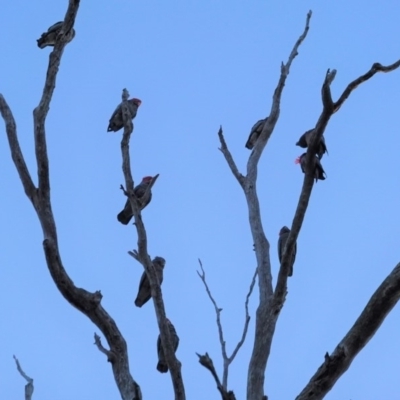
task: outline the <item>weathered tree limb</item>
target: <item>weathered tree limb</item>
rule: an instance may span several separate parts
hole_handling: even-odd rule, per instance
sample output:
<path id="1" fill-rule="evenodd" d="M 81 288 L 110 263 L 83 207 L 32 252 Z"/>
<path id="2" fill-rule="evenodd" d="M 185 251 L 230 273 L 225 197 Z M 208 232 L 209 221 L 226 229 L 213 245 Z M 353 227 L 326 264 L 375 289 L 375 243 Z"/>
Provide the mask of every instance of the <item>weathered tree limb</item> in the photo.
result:
<path id="1" fill-rule="evenodd" d="M 227 388 L 222 385 L 214 367 L 212 359 L 209 356 L 207 352 L 206 351 L 205 355 L 201 355 L 197 353 L 196 353 L 199 358 L 199 363 L 203 366 L 210 371 L 216 382 L 217 386 L 222 398 L 222 400 L 236 400 L 236 398 L 233 391 L 228 391 L 225 389 Z"/>
<path id="2" fill-rule="evenodd" d="M 16 363 L 18 372 L 19 372 L 24 379 L 28 382 L 25 386 L 25 400 L 30 400 L 32 399 L 32 395 L 34 390 L 33 379 L 31 378 L 27 375 L 25 373 L 22 369 L 18 360 L 15 355 L 13 357 Z"/>
<path id="3" fill-rule="evenodd" d="M 20 147 L 18 138 L 17 133 L 16 123 L 12 113 L 4 97 L 0 93 L 0 112 L 5 122 L 7 135 L 11 151 L 12 158 L 15 165 L 26 194 L 33 204 L 36 204 L 37 200 L 37 190 L 33 182 L 26 164 Z"/>
<path id="4" fill-rule="evenodd" d="M 147 250 L 147 235 L 143 221 L 140 208 L 138 206 L 138 201 L 134 193 L 134 185 L 132 176 L 129 152 L 129 142 L 133 130 L 133 126 L 127 103 L 129 95 L 128 91 L 124 88 L 122 98 L 122 110 L 124 125 L 124 131 L 121 143 L 122 161 L 123 171 L 126 188 L 124 191 L 130 200 L 138 236 L 138 250 L 127 252 L 133 257 L 142 264 L 149 280 L 151 292 L 159 329 L 166 362 L 169 368 L 175 395 L 175 400 L 186 400 L 183 380 L 181 372 L 181 364 L 176 357 L 170 332 L 167 321 L 166 313 L 160 284 L 159 284 L 156 272 Z M 158 174 L 152 179 L 151 187 L 159 175 Z"/>
<path id="5" fill-rule="evenodd" d="M 326 353 L 324 363 L 319 367 L 317 371 L 303 390 L 296 398 L 296 400 L 321 400 L 332 388 L 336 382 L 348 369 L 356 356 L 365 346 L 374 335 L 389 313 L 400 299 L 400 262 L 377 289 L 352 327 L 335 349 L 331 355 Z"/>
<path id="6" fill-rule="evenodd" d="M 310 10 L 307 15 L 305 27 L 303 32 L 296 42 L 290 54 L 286 64 L 282 64 L 280 77 L 274 93 L 270 114 L 256 143 L 247 163 L 247 174 L 245 181 L 244 189 L 249 211 L 249 220 L 257 259 L 258 277 L 260 299 L 256 314 L 255 336 L 253 349 L 249 365 L 247 387 L 247 399 L 252 400 L 262 399 L 264 395 L 264 389 L 265 371 L 275 329 L 278 314 L 273 306 L 273 294 L 271 268 L 269 253 L 269 243 L 265 235 L 261 220 L 260 208 L 256 188 L 256 184 L 258 163 L 264 149 L 272 133 L 280 114 L 280 103 L 283 90 L 292 63 L 298 52 L 299 47 L 306 37 L 309 29 L 309 23 L 312 14 Z"/>
<path id="7" fill-rule="evenodd" d="M 65 299 L 89 318 L 99 328 L 106 338 L 112 353 L 116 357 L 111 362 L 115 380 L 123 400 L 141 400 L 140 388 L 131 376 L 129 369 L 129 363 L 126 343 L 114 321 L 101 305 L 101 293 L 98 291 L 91 293 L 81 288 L 76 287 L 64 268 L 59 251 L 56 227 L 51 205 L 50 193 L 49 167 L 45 133 L 45 122 L 54 90 L 56 79 L 65 45 L 64 33 L 73 28 L 79 5 L 79 0 L 70 0 L 63 27 L 58 36 L 54 49 L 50 55 L 45 84 L 40 102 L 34 111 L 34 127 L 35 147 L 38 175 L 38 190 L 34 187 L 21 152 L 12 115 L 3 98 L 0 99 L 2 114 L 5 120 L 11 154 L 25 190 L 35 209 L 42 227 L 44 238 L 43 244 L 47 265 L 51 275 L 57 287 Z"/>
<path id="8" fill-rule="evenodd" d="M 219 308 L 215 300 L 212 295 L 207 283 L 205 273 L 201 260 L 199 259 L 200 268 L 202 272 L 197 271 L 197 272 L 205 287 L 207 293 L 210 299 L 214 306 L 216 314 L 216 319 L 223 360 L 223 376 L 222 387 L 226 392 L 228 385 L 228 378 L 229 366 L 233 361 L 239 350 L 243 344 L 245 340 L 247 333 L 250 320 L 250 317 L 248 309 L 248 303 L 254 287 L 257 274 L 257 269 L 255 272 L 251 282 L 248 294 L 246 295 L 245 306 L 245 321 L 242 336 L 232 353 L 231 356 L 228 357 L 226 350 L 226 342 L 224 336 L 220 315 L 223 308 Z"/>
<path id="9" fill-rule="evenodd" d="M 242 188 L 244 189 L 244 185 L 245 177 L 240 173 L 232 156 L 228 148 L 224 137 L 223 134 L 222 126 L 220 126 L 218 133 L 219 138 L 221 145 L 219 149 L 223 154 L 233 174 L 238 181 Z"/>
<path id="10" fill-rule="evenodd" d="M 298 204 L 292 224 L 292 227 L 286 243 L 286 250 L 283 256 L 280 270 L 275 291 L 274 301 L 276 309 L 280 309 L 283 305 L 287 290 L 287 272 L 291 259 L 291 255 L 303 222 L 313 187 L 313 174 L 315 163 L 315 155 L 321 138 L 332 115 L 338 111 L 346 99 L 350 96 L 351 92 L 355 89 L 362 83 L 374 76 L 376 72 L 390 72 L 400 67 L 400 59 L 398 61 L 388 66 L 383 66 L 379 63 L 374 63 L 368 72 L 349 83 L 337 102 L 333 102 L 331 94 L 330 87 L 336 75 L 336 70 L 328 70 L 321 91 L 322 97 L 323 109 L 317 123 L 309 144 L 307 152 L 306 161 L 307 170 L 304 179 L 303 186 Z"/>
<path id="11" fill-rule="evenodd" d="M 351 92 L 355 89 L 362 83 L 369 79 L 378 72 L 382 72 L 387 73 L 399 68 L 400 64 L 400 59 L 394 63 L 388 66 L 383 66 L 379 63 L 374 63 L 369 71 L 363 75 L 354 80 L 350 83 L 348 85 L 338 100 L 334 104 L 334 112 L 337 112 L 346 99 L 350 96 Z"/>

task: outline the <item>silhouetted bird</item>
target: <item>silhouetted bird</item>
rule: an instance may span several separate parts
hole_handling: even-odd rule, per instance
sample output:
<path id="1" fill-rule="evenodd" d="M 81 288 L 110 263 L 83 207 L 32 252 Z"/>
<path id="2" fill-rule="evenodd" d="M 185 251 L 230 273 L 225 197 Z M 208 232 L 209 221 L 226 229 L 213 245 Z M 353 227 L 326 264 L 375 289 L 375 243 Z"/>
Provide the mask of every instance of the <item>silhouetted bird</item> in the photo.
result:
<path id="1" fill-rule="evenodd" d="M 264 125 L 268 118 L 267 116 L 267 118 L 257 121 L 252 128 L 249 136 L 247 141 L 245 145 L 245 147 L 249 149 L 253 149 L 254 146 L 262 131 Z"/>
<path id="2" fill-rule="evenodd" d="M 318 157 L 315 154 L 315 164 L 313 176 L 314 176 L 316 182 L 319 180 L 325 180 L 326 178 L 326 174 Z M 306 153 L 303 153 L 302 155 L 295 160 L 295 164 L 300 164 L 303 174 L 306 170 Z"/>
<path id="3" fill-rule="evenodd" d="M 112 131 L 116 132 L 124 127 L 122 111 L 122 103 L 120 103 L 117 108 L 116 108 L 109 121 L 108 129 L 107 130 L 108 132 Z M 136 116 L 138 108 L 141 104 L 141 100 L 136 98 L 133 98 L 127 101 L 129 111 L 132 121 Z"/>
<path id="4" fill-rule="evenodd" d="M 60 31 L 62 27 L 64 22 L 62 21 L 61 21 L 56 23 L 49 28 L 47 32 L 43 33 L 39 39 L 38 38 L 37 43 L 38 47 L 42 49 L 47 46 L 54 46 L 57 36 Z M 66 41 L 67 43 L 71 41 L 74 37 L 75 35 L 75 31 L 76 30 L 72 29 L 67 33 L 66 34 Z"/>
<path id="5" fill-rule="evenodd" d="M 150 283 L 146 271 L 144 271 L 141 277 L 139 285 L 138 292 L 137 296 L 135 300 L 135 305 L 138 307 L 142 307 L 145 303 L 149 301 L 151 297 L 151 292 Z M 163 270 L 166 262 L 164 258 L 160 257 L 155 257 L 152 261 L 154 267 L 156 271 L 157 276 L 160 286 L 163 281 Z"/>
<path id="6" fill-rule="evenodd" d="M 284 250 L 290 231 L 289 227 L 283 226 L 280 231 L 279 233 L 278 246 L 278 253 L 279 261 L 281 264 Z M 288 276 L 292 276 L 293 274 L 293 266 L 295 261 L 297 249 L 297 245 L 295 242 L 293 249 L 292 255 L 292 259 L 289 265 L 289 269 Z"/>
<path id="7" fill-rule="evenodd" d="M 306 131 L 300 138 L 296 144 L 296 145 L 301 147 L 303 148 L 307 148 L 309 144 L 311 137 L 311 136 L 314 131 L 314 129 L 313 129 Z M 325 141 L 323 134 L 322 136 L 318 147 L 317 154 L 320 159 L 322 159 L 324 153 L 328 153 Z"/>
<path id="8" fill-rule="evenodd" d="M 147 190 L 148 187 L 152 181 L 153 177 L 147 176 L 143 178 L 141 183 L 134 188 L 134 192 L 138 200 L 139 204 L 140 210 L 142 210 L 150 203 L 152 196 L 151 189 Z M 117 216 L 118 221 L 125 225 L 127 225 L 131 219 L 133 214 L 129 198 L 127 200 L 124 208 Z"/>
<path id="9" fill-rule="evenodd" d="M 161 341 L 161 336 L 159 335 L 157 340 L 157 344 L 158 362 L 157 367 L 156 367 L 159 372 L 164 373 L 168 372 L 168 366 L 166 362 L 163 347 Z M 179 344 L 179 338 L 174 327 L 172 323 L 167 319 L 166 321 L 167 321 L 171 338 L 172 344 L 174 351 L 175 353 L 177 349 Z"/>

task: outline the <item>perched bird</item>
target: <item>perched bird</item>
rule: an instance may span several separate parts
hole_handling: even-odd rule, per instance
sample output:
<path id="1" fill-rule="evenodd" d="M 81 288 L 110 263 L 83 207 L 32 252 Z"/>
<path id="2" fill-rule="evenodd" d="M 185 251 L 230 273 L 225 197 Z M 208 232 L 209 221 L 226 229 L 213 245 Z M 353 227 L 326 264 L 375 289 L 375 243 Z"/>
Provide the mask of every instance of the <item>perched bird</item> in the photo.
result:
<path id="1" fill-rule="evenodd" d="M 142 307 L 145 303 L 149 301 L 151 297 L 151 292 L 150 283 L 145 270 L 141 277 L 139 285 L 138 292 L 137 296 L 135 300 L 135 305 L 138 307 Z M 152 261 L 154 267 L 156 271 L 157 276 L 160 286 L 163 281 L 163 270 L 166 262 L 164 258 L 160 257 L 155 257 Z"/>
<path id="2" fill-rule="evenodd" d="M 285 245 L 286 244 L 290 231 L 289 227 L 283 226 L 280 231 L 279 233 L 278 246 L 278 253 L 279 261 L 281 264 Z M 292 259 L 289 265 L 289 269 L 288 276 L 292 276 L 293 274 L 293 266 L 295 261 L 297 249 L 297 244 L 295 243 L 293 248 Z"/>
<path id="3" fill-rule="evenodd" d="M 315 160 L 314 177 L 316 182 L 319 180 L 325 180 L 326 178 L 326 174 L 323 168 L 319 158 L 315 155 Z M 302 155 L 295 160 L 295 164 L 300 164 L 303 174 L 306 170 L 306 164 L 305 166 L 306 160 L 306 153 L 303 153 Z"/>
<path id="4" fill-rule="evenodd" d="M 113 113 L 109 121 L 108 129 L 107 130 L 108 132 L 112 131 L 116 132 L 123 128 L 124 124 L 123 122 L 122 109 L 122 103 L 120 103 Z M 138 108 L 141 104 L 141 100 L 136 98 L 133 98 L 128 100 L 128 107 L 131 117 L 132 121 L 136 116 Z"/>
<path id="5" fill-rule="evenodd" d="M 54 46 L 57 36 L 62 27 L 64 22 L 62 21 L 56 23 L 49 28 L 47 32 L 43 33 L 41 36 L 37 41 L 37 43 L 38 47 L 42 49 L 47 46 Z M 66 36 L 66 40 L 67 44 L 69 42 L 74 38 L 75 34 L 75 30 L 71 29 L 65 36 Z"/>
<path id="6" fill-rule="evenodd" d="M 159 335 L 157 340 L 157 344 L 158 362 L 157 367 L 156 367 L 159 372 L 164 373 L 168 372 L 168 367 L 165 359 L 163 347 L 161 341 L 161 336 Z M 179 344 L 179 338 L 173 325 L 167 318 L 166 320 L 168 325 L 172 343 L 171 343 L 175 353 L 177 349 Z"/>
<path id="7" fill-rule="evenodd" d="M 296 145 L 301 147 L 303 148 L 307 148 L 309 144 L 313 131 L 314 133 L 314 128 L 310 130 L 306 131 L 300 138 L 296 144 Z M 320 141 L 317 152 L 319 159 L 322 159 L 324 153 L 328 153 L 324 137 L 322 134 Z"/>
<path id="8" fill-rule="evenodd" d="M 137 198 L 139 203 L 140 211 L 144 209 L 150 202 L 152 197 L 151 189 L 147 190 L 148 186 L 152 183 L 153 177 L 147 176 L 142 179 L 141 183 L 134 188 L 134 192 Z M 118 221 L 125 225 L 127 225 L 131 219 L 133 214 L 129 198 L 127 200 L 124 208 L 117 216 Z"/>
<path id="9" fill-rule="evenodd" d="M 247 142 L 246 141 L 245 147 L 249 149 L 253 149 L 254 146 L 262 131 L 264 125 L 268 118 L 267 116 L 267 118 L 257 121 L 252 128 L 249 136 Z"/>

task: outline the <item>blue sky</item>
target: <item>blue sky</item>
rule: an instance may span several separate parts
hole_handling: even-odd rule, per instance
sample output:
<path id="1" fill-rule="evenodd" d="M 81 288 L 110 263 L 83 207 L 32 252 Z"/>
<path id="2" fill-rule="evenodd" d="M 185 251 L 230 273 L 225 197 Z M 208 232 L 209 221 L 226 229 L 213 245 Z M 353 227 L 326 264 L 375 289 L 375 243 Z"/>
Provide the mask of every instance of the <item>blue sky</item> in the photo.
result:
<path id="1" fill-rule="evenodd" d="M 222 123 L 228 145 L 242 173 L 250 152 L 244 146 L 252 124 L 268 115 L 282 60 L 286 61 L 295 41 L 303 31 L 307 10 L 314 10 L 309 34 L 292 66 L 282 98 L 280 119 L 259 164 L 258 189 L 264 227 L 270 243 L 274 278 L 278 268 L 276 245 L 281 226 L 291 224 L 304 176 L 293 161 L 302 151 L 294 145 L 302 133 L 314 126 L 321 110 L 320 88 L 328 67 L 339 71 L 331 88 L 335 99 L 349 82 L 368 70 L 374 61 L 389 64 L 400 58 L 400 4 L 396 1 L 343 1 L 166 2 L 117 0 L 108 2 L 82 2 L 76 23 L 76 37 L 65 51 L 46 125 L 50 158 L 52 198 L 64 265 L 76 285 L 91 291 L 102 290 L 104 306 L 114 318 L 128 343 L 132 375 L 140 384 L 145 399 L 173 398 L 170 377 L 156 372 L 156 320 L 151 302 L 140 310 L 133 305 L 143 268 L 126 254 L 137 244 L 134 226 L 122 226 L 115 218 L 126 202 L 118 186 L 123 182 L 120 148 L 121 133 L 106 133 L 108 120 L 120 100 L 123 87 L 142 100 L 131 144 L 132 169 L 136 183 L 144 176 L 159 173 L 151 204 L 142 212 L 149 239 L 149 254 L 167 259 L 162 289 L 168 314 L 181 339 L 177 357 L 182 361 L 188 399 L 220 399 L 210 373 L 198 364 L 195 352 L 208 352 L 221 373 L 221 359 L 214 310 L 197 275 L 197 259 L 201 257 L 210 288 L 223 311 L 222 316 L 229 352 L 239 340 L 244 322 L 244 300 L 256 265 L 243 193 L 218 150 L 217 130 Z M 266 375 L 266 392 L 270 399 L 296 397 L 322 362 L 325 352 L 331 352 L 352 325 L 374 291 L 399 260 L 400 214 L 398 204 L 400 193 L 398 159 L 400 120 L 400 70 L 387 74 L 380 74 L 358 88 L 331 121 L 325 133 L 329 154 L 322 161 L 329 178 L 316 184 L 298 242 L 297 258 L 287 300 L 278 323 Z M 1 398 L 22 399 L 24 382 L 17 372 L 12 355 L 18 356 L 26 372 L 35 379 L 34 399 L 87 400 L 119 397 L 110 366 L 93 344 L 96 327 L 61 297 L 50 277 L 43 257 L 41 228 L 11 162 L 4 127 L 0 127 L 0 162 L 2 191 L 0 213 L 2 250 L 0 254 L 0 342 Z M 2 63 L 0 90 L 15 113 L 20 141 L 32 176 L 36 178 L 32 128 L 32 111 L 40 99 L 50 50 L 36 48 L 36 39 L 65 13 L 67 1 L 30 2 L 14 0 L 0 16 Z M 398 333 L 400 312 L 397 306 L 326 399 L 372 400 L 397 397 L 400 348 Z M 229 388 L 242 400 L 245 396 L 248 363 L 254 334 L 253 317 L 246 342 L 230 370 Z M 250 301 L 252 317 L 257 304 L 257 291 Z"/>

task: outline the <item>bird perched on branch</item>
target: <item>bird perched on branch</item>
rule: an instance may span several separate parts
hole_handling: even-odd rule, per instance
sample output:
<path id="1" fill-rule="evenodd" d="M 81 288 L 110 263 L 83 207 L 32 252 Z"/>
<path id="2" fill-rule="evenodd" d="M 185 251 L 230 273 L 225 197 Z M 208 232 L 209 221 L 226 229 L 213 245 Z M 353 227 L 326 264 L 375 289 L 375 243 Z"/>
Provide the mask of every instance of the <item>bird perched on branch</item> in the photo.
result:
<path id="1" fill-rule="evenodd" d="M 108 129 L 107 130 L 108 132 L 112 131 L 116 132 L 121 129 L 122 129 L 124 125 L 123 121 L 122 108 L 122 103 L 120 103 L 117 108 L 116 108 L 109 121 Z M 127 100 L 130 116 L 132 120 L 136 117 L 137 111 L 142 102 L 140 101 L 142 100 L 135 98 L 134 98 Z"/>
<path id="2" fill-rule="evenodd" d="M 134 188 L 134 193 L 138 200 L 140 211 L 144 209 L 150 202 L 152 197 L 151 188 L 148 187 L 152 183 L 153 177 L 147 176 L 142 179 L 141 183 Z M 124 208 L 117 216 L 118 221 L 125 225 L 127 225 L 131 219 L 133 215 L 133 213 L 130 202 L 130 200 L 128 197 Z"/>
<path id="3" fill-rule="evenodd" d="M 151 292 L 150 283 L 146 271 L 144 271 L 141 277 L 139 285 L 138 292 L 137 296 L 135 300 L 135 305 L 138 307 L 142 307 L 145 303 L 149 301 L 151 297 Z M 155 269 L 159 284 L 161 285 L 163 281 L 163 270 L 166 262 L 164 258 L 160 257 L 156 257 L 151 261 Z"/>
<path id="4" fill-rule="evenodd" d="M 252 128 L 249 136 L 247 141 L 245 145 L 245 147 L 249 149 L 253 149 L 254 146 L 261 133 L 265 123 L 267 121 L 268 117 L 267 118 L 257 121 Z"/>
<path id="5" fill-rule="evenodd" d="M 326 174 L 323 168 L 319 158 L 315 155 L 315 164 L 313 176 L 314 176 L 316 182 L 319 180 L 325 180 L 326 178 Z M 296 157 L 295 163 L 300 165 L 303 173 L 307 172 L 306 171 L 306 153 L 303 153 L 302 155 L 297 158 Z"/>
<path id="6" fill-rule="evenodd" d="M 283 226 L 280 231 L 279 233 L 278 246 L 278 252 L 279 262 L 281 263 L 282 261 L 285 245 L 289 236 L 290 230 L 287 226 Z M 295 261 L 297 249 L 297 244 L 295 243 L 293 248 L 292 257 L 291 261 L 289 265 L 289 269 L 288 276 L 292 276 L 293 274 L 293 266 Z"/>
<path id="7" fill-rule="evenodd" d="M 168 366 L 166 362 L 163 347 L 161 341 L 161 336 L 159 335 L 157 340 L 157 344 L 158 362 L 157 367 L 156 367 L 159 372 L 164 373 L 168 372 Z M 168 326 L 171 338 L 172 345 L 175 353 L 178 347 L 179 343 L 179 338 L 173 325 L 170 321 L 171 320 L 166 319 Z"/>
<path id="8" fill-rule="evenodd" d="M 47 46 L 54 46 L 57 36 L 60 31 L 62 27 L 64 22 L 60 21 L 49 27 L 48 31 L 42 34 L 40 38 L 37 41 L 37 43 L 38 47 L 42 49 Z M 72 29 L 70 31 L 65 34 L 66 39 L 66 43 L 70 42 L 74 37 L 75 35 L 75 31 L 76 30 Z"/>
<path id="9" fill-rule="evenodd" d="M 296 144 L 296 145 L 301 147 L 303 148 L 307 148 L 310 142 L 314 129 L 313 129 L 306 131 L 300 138 Z M 328 153 L 324 137 L 322 134 L 319 144 L 317 152 L 319 159 L 322 159 L 324 153 Z"/>

